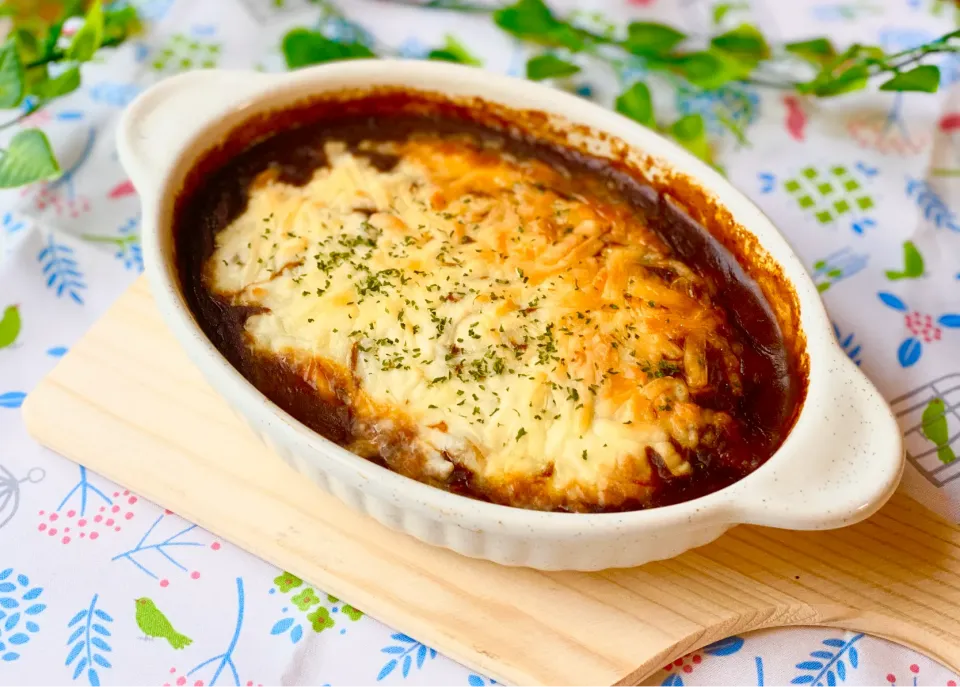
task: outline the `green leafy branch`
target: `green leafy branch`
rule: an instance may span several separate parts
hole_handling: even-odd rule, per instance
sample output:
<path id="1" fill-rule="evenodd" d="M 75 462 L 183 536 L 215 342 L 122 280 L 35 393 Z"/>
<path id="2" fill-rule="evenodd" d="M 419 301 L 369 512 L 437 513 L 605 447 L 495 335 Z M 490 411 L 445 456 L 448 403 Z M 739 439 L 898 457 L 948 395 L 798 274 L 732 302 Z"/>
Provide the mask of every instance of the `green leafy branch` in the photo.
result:
<path id="1" fill-rule="evenodd" d="M 60 18 L 47 25 L 34 16 L 19 17 L 7 4 L 0 5 L 0 14 L 12 16 L 12 27 L 0 50 L 0 109 L 22 108 L 20 115 L 0 124 L 0 130 L 16 125 L 54 100 L 75 91 L 81 84 L 80 65 L 93 59 L 101 48 L 119 45 L 140 27 L 136 12 L 132 7 L 104 10 L 99 0 L 94 0 L 84 15 L 82 1 L 65 2 Z M 12 137 L 6 149 L 0 149 L 0 188 L 12 188 L 57 177 L 62 172 L 46 136 L 40 129 L 21 130 Z M 83 24 L 68 41 L 63 34 L 64 25 L 73 17 L 83 17 Z"/>
<path id="2" fill-rule="evenodd" d="M 817 97 L 831 97 L 865 88 L 873 77 L 887 76 L 879 90 L 936 92 L 941 77 L 937 65 L 919 64 L 930 55 L 960 51 L 960 31 L 955 31 L 922 46 L 887 55 L 878 47 L 854 44 L 839 54 L 828 38 L 816 38 L 787 44 L 779 48 L 772 47 L 757 27 L 746 23 L 709 37 L 704 48 L 686 49 L 690 37 L 673 27 L 655 22 L 633 22 L 618 36 L 596 33 L 556 16 L 542 0 L 522 0 L 492 11 L 494 23 L 511 35 L 554 51 L 565 50 L 571 58 L 563 59 L 550 52 L 534 56 L 527 64 L 527 77 L 534 80 L 571 76 L 582 69 L 572 58 L 581 52 L 617 67 L 625 56 L 640 58 L 649 73 L 657 72 L 704 90 L 717 89 L 737 81 L 769 88 L 789 90 Z M 687 115 L 669 125 L 657 125 L 649 86 L 641 80 L 630 84 L 615 100 L 616 110 L 638 122 L 667 133 L 701 159 L 712 160 L 702 115 Z M 807 71 L 807 79 L 787 79 L 775 77 L 777 63 L 784 63 L 795 72 L 798 67 Z M 718 119 L 742 141 L 744 137 L 734 121 L 720 113 Z M 715 22 L 721 22 L 725 12 L 714 16 Z"/>
<path id="3" fill-rule="evenodd" d="M 939 85 L 939 69 L 934 65 L 913 66 L 929 55 L 960 51 L 960 31 L 955 31 L 923 45 L 889 55 L 877 47 L 854 44 L 839 55 L 829 39 L 821 37 L 787 44 L 775 50 L 756 26 L 746 23 L 709 37 L 707 48 L 692 50 L 681 49 L 690 37 L 675 28 L 655 22 L 631 22 L 621 37 L 596 33 L 557 17 L 542 0 L 519 0 L 511 5 L 491 11 L 496 25 L 516 37 L 547 47 L 564 48 L 572 53 L 589 53 L 597 56 L 600 46 L 616 48 L 621 54 L 643 58 L 646 68 L 652 72 L 661 71 L 681 77 L 692 85 L 707 89 L 716 89 L 731 82 L 744 81 L 767 87 L 793 90 L 822 97 L 837 95 L 864 88 L 870 78 L 884 74 L 892 77 L 880 86 L 881 90 L 935 92 Z M 782 62 L 786 58 L 798 58 L 816 70 L 810 79 L 803 80 L 778 79 L 765 76 L 771 63 Z"/>
<path id="4" fill-rule="evenodd" d="M 761 87 L 788 90 L 812 97 L 832 97 L 866 88 L 872 79 L 887 77 L 878 88 L 883 91 L 936 92 L 940 83 L 939 67 L 922 62 L 931 55 L 960 52 L 960 30 L 920 46 L 889 55 L 876 46 L 853 44 L 840 53 L 829 39 L 820 37 L 773 47 L 754 24 L 743 23 L 700 40 L 698 48 L 686 33 L 662 23 L 635 21 L 622 28 L 614 27 L 599 31 L 588 27 L 580 12 L 566 18 L 556 15 L 543 0 L 522 0 L 497 6 L 460 0 L 431 0 L 425 3 L 408 0 L 392 0 L 421 8 L 490 14 L 497 27 L 540 50 L 526 64 L 526 77 L 532 80 L 565 79 L 581 72 L 584 60 L 596 60 L 618 71 L 631 61 L 639 61 L 649 74 L 700 90 L 715 90 L 732 83 L 746 83 Z M 713 163 L 702 115 L 692 113 L 673 122 L 658 123 L 648 83 L 638 79 L 626 85 L 615 101 L 616 110 L 644 125 L 668 134 L 698 157 Z M 376 56 L 373 50 L 363 44 L 334 41 L 313 30 L 295 29 L 284 39 L 283 48 L 288 67 L 295 68 L 331 60 Z M 429 52 L 427 58 L 479 64 L 463 47 L 448 37 L 446 46 Z M 717 119 L 742 143 L 746 139 L 733 117 L 720 112 Z M 714 23 L 719 24 L 743 3 L 722 3 L 715 8 Z M 327 13 L 338 13 L 330 2 L 320 2 Z M 805 78 L 784 78 L 780 73 L 799 73 Z"/>
<path id="5" fill-rule="evenodd" d="M 336 60 L 392 56 L 393 52 L 385 45 L 369 46 L 361 42 L 355 41 L 334 40 L 324 36 L 321 32 L 304 28 L 295 28 L 288 32 L 282 40 L 282 51 L 288 68 L 293 69 Z M 429 51 L 426 59 L 454 62 L 474 66 L 481 66 L 482 62 L 468 51 L 463 45 L 452 36 L 447 35 L 444 44 Z M 477 6 L 455 0 L 433 0 L 423 5 L 418 3 L 418 7 L 453 9 L 459 11 L 477 11 Z M 334 4 L 325 0 L 314 0 L 321 10 L 320 22 L 334 18 L 345 22 L 345 17 Z M 488 13 L 489 7 L 482 10 Z"/>

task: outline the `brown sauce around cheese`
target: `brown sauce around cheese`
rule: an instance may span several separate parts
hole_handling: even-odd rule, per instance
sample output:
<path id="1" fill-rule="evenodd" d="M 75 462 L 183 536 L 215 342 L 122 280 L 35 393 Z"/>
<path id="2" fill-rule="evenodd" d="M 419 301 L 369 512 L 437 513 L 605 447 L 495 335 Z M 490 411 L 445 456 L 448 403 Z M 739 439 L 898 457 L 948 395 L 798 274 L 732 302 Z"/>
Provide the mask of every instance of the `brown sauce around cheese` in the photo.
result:
<path id="1" fill-rule="evenodd" d="M 634 510 L 686 501 L 725 488 L 756 469 L 774 453 L 790 429 L 805 395 L 806 361 L 793 293 L 759 254 L 731 254 L 735 229 L 709 220 L 687 181 L 656 188 L 622 161 L 598 159 L 504 118 L 504 114 L 411 93 L 387 92 L 330 104 L 314 103 L 260 122 L 205 158 L 188 179 L 175 210 L 176 253 L 185 296 L 201 328 L 232 365 L 281 408 L 321 435 L 398 473 L 463 495 L 523 508 L 583 512 Z"/>

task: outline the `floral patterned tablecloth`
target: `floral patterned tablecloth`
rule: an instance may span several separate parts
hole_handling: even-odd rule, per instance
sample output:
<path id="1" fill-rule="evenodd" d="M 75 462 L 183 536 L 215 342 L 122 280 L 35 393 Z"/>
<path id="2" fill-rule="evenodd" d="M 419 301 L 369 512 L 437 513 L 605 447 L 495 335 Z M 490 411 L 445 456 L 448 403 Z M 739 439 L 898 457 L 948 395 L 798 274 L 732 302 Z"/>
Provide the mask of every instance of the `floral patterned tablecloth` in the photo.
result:
<path id="1" fill-rule="evenodd" d="M 26 434 L 18 409 L 25 395 L 141 271 L 138 200 L 117 159 L 113 138 L 119 111 L 146 87 L 182 70 L 211 67 L 282 69 L 278 39 L 292 26 L 317 26 L 320 11 L 306 0 L 134 0 L 148 26 L 143 35 L 85 67 L 82 89 L 28 118 L 49 134 L 67 173 L 55 182 L 0 194 L 0 683 L 5 684 L 490 684 L 491 680 L 449 661 L 430 648 L 110 482 L 37 446 Z M 905 482 L 908 491 L 956 522 L 960 517 L 960 367 L 960 140 L 960 58 L 941 58 L 945 87 L 936 95 L 863 94 L 818 103 L 738 84 L 707 93 L 661 84 L 654 91 L 659 109 L 703 113 L 727 175 L 772 217 L 803 257 L 821 290 L 842 346 L 890 399 L 906 434 L 910 457 Z M 766 631 L 720 641 L 666 667 L 650 680 L 655 684 L 957 684 L 958 677 L 929 660 L 879 639 L 835 630 L 808 628 Z M 955 28 L 954 9 L 941 0 L 825 1 L 596 0 L 553 3 L 600 27 L 642 17 L 668 21 L 698 36 L 714 30 L 720 3 L 725 24 L 753 21 L 775 42 L 828 34 L 840 45 L 857 40 L 897 51 Z M 421 58 L 449 34 L 485 61 L 485 68 L 519 74 L 525 62 L 525 51 L 483 17 L 405 7 L 372 0 L 340 0 L 344 16 L 328 15 L 318 26 L 327 36 L 367 41 L 394 54 Z M 563 86 L 604 103 L 645 68 L 639 60 L 614 74 L 591 67 Z M 745 129 L 747 143 L 738 143 L 719 121 L 730 116 Z"/>

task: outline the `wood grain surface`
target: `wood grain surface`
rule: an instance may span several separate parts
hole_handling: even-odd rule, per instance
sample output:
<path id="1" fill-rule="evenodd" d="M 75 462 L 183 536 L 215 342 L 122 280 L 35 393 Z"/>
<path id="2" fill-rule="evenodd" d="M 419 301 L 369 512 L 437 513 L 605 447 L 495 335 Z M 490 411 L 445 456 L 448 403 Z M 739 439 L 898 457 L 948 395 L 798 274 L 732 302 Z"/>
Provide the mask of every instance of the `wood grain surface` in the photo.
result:
<path id="1" fill-rule="evenodd" d="M 670 560 L 633 569 L 586 573 L 544 573 L 465 558 L 392 531 L 353 511 L 300 477 L 259 442 L 202 379 L 163 324 L 142 278 L 121 298 L 29 396 L 23 408 L 28 429 L 39 442 L 203 526 L 219 536 L 293 573 L 478 671 L 510 684 L 635 684 L 675 658 L 718 639 L 759 628 L 786 625 L 825 625 L 863 631 L 904 643 L 960 671 L 960 530 L 899 493 L 878 515 L 857 526 L 831 532 L 805 533 L 739 526 L 714 543 Z"/>

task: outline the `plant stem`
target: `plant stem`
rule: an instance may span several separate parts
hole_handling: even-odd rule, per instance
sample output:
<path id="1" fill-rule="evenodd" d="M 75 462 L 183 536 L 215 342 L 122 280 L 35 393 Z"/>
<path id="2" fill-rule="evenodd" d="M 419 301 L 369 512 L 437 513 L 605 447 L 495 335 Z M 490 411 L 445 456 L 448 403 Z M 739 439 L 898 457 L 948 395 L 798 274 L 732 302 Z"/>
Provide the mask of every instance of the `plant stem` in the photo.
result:
<path id="1" fill-rule="evenodd" d="M 422 9 L 436 9 L 457 11 L 473 13 L 491 13 L 499 9 L 500 6 L 481 3 L 475 3 L 464 0 L 428 0 L 425 2 L 419 2 L 416 0 L 380 0 L 389 3 L 414 7 Z"/>
<path id="2" fill-rule="evenodd" d="M 66 52 L 62 50 L 55 50 L 44 57 L 24 65 L 24 69 L 28 70 L 30 69 L 66 59 Z M 113 37 L 104 39 L 100 46 L 101 48 L 116 47 L 124 42 L 125 37 Z"/>
<path id="3" fill-rule="evenodd" d="M 19 123 L 42 108 L 44 103 L 40 102 L 30 107 L 32 108 L 19 116 L 0 125 L 0 130 L 2 130 Z"/>
<path id="4" fill-rule="evenodd" d="M 755 77 L 747 77 L 743 82 L 754 86 L 779 90 L 794 90 L 798 84 L 798 82 L 790 81 L 777 82 Z"/>

